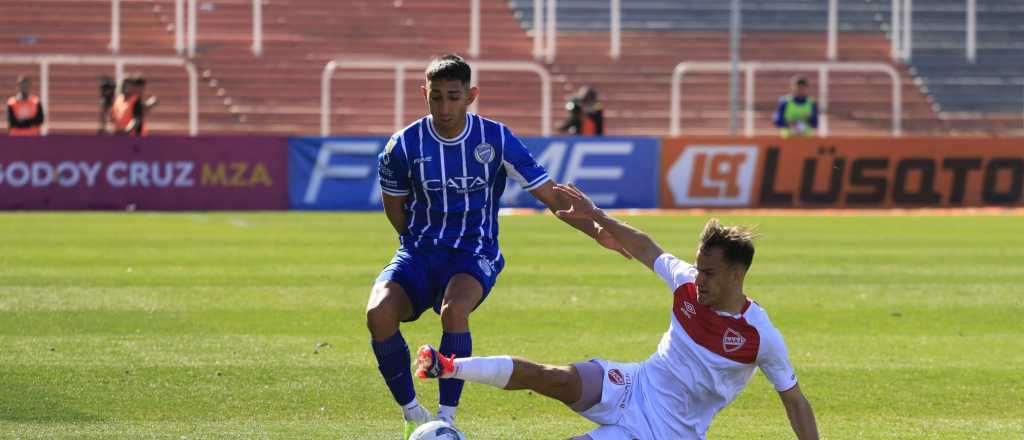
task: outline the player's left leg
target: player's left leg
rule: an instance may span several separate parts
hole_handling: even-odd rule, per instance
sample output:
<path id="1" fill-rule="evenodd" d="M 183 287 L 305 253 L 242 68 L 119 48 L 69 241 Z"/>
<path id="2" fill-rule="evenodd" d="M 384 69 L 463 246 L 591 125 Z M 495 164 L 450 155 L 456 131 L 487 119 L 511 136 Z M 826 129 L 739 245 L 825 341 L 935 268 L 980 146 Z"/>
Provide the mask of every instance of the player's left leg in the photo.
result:
<path id="1" fill-rule="evenodd" d="M 472 341 L 469 325 L 469 314 L 486 299 L 504 265 L 504 261 L 500 256 L 496 259 L 489 259 L 479 255 L 459 250 L 454 250 L 444 258 L 435 260 L 431 267 L 440 275 L 437 279 L 438 286 L 443 286 L 443 295 L 435 304 L 435 310 L 440 314 L 443 330 L 440 351 L 448 356 L 467 357 L 472 356 Z M 442 380 L 439 386 L 439 402 L 438 418 L 450 422 L 454 421 L 455 413 L 464 384 L 463 380 Z"/>
<path id="2" fill-rule="evenodd" d="M 460 273 L 455 275 L 449 280 L 440 309 L 440 314 L 443 331 L 440 347 L 440 352 L 447 356 L 454 355 L 459 358 L 472 356 L 472 339 L 469 327 L 469 316 L 484 297 L 484 288 L 477 279 L 467 273 Z M 439 385 L 439 403 L 438 418 L 450 423 L 454 422 L 455 414 L 464 384 L 464 380 L 454 379 L 441 379 Z"/>

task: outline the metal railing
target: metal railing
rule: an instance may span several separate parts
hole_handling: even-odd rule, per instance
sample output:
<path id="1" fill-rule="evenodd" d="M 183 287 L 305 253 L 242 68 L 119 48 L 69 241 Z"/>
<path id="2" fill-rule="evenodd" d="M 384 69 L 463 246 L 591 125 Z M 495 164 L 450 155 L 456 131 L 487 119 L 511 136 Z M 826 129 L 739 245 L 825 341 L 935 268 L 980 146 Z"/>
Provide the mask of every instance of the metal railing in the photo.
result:
<path id="1" fill-rule="evenodd" d="M 186 54 L 190 57 L 194 57 L 196 44 L 197 0 L 187 0 L 188 19 L 187 32 L 185 32 L 185 20 L 186 0 L 175 0 L 175 49 L 178 54 Z M 263 48 L 262 39 L 262 0 L 252 0 L 253 17 L 252 24 L 252 41 L 251 49 L 254 55 L 258 56 L 262 55 Z M 120 42 L 121 0 L 111 0 L 111 39 L 108 46 L 113 54 L 120 53 Z"/>
<path id="2" fill-rule="evenodd" d="M 913 12 L 913 0 L 891 0 L 891 55 L 894 60 L 909 62 L 912 56 L 913 42 L 912 34 Z M 968 62 L 975 63 L 977 55 L 977 0 L 965 0 L 965 57 Z"/>
<path id="3" fill-rule="evenodd" d="M 480 5 L 480 0 L 471 0 L 470 37 L 470 45 L 468 49 L 468 54 L 474 58 L 478 57 L 480 52 L 480 22 L 481 18 Z"/>
<path id="4" fill-rule="evenodd" d="M 113 54 L 119 53 L 120 49 L 120 0 L 111 0 L 111 40 L 108 46 Z"/>
<path id="5" fill-rule="evenodd" d="M 556 14 L 557 0 L 533 0 L 533 53 L 536 60 L 544 59 L 548 63 L 554 62 L 557 51 L 557 19 Z M 621 0 L 610 0 L 610 46 L 609 55 L 614 60 L 618 60 L 621 55 Z M 826 58 L 833 61 L 837 59 L 838 21 L 838 0 L 829 0 L 827 19 L 827 37 Z M 479 29 L 479 19 L 477 15 L 473 20 L 472 28 Z M 473 48 L 479 48 L 479 41 L 472 42 L 470 53 L 473 54 Z M 478 0 L 474 0 L 473 8 L 478 8 Z M 893 0 L 894 3 L 903 0 Z"/>
<path id="6" fill-rule="evenodd" d="M 891 23 L 890 27 L 891 41 L 891 56 L 894 61 L 909 61 L 911 57 L 912 47 L 912 0 L 892 0 L 891 7 Z"/>
<path id="7" fill-rule="evenodd" d="M 977 13 L 976 0 L 967 0 L 966 9 L 966 35 L 965 40 L 966 58 L 971 63 L 976 63 L 976 17 Z"/>
<path id="8" fill-rule="evenodd" d="M 544 59 L 548 63 L 554 62 L 557 51 L 557 0 L 533 0 L 533 54 L 536 60 Z M 610 0 L 610 43 L 609 56 L 614 60 L 619 60 L 621 53 L 621 0 Z"/>
<path id="9" fill-rule="evenodd" d="M 196 47 L 198 11 L 197 0 L 187 0 L 187 31 L 185 31 L 185 20 L 186 0 L 175 0 L 175 49 L 178 54 L 186 54 L 190 58 L 195 56 Z M 263 21 L 262 0 L 252 0 L 252 42 L 250 49 L 255 56 L 261 56 L 263 51 Z"/>
<path id="10" fill-rule="evenodd" d="M 819 110 L 819 125 L 818 134 L 822 137 L 828 136 L 828 93 L 829 89 L 828 74 L 832 71 L 863 72 L 878 72 L 888 74 L 892 82 L 892 132 L 894 136 L 902 136 L 902 81 L 900 75 L 891 65 L 881 63 L 809 62 L 742 62 L 738 65 L 745 73 L 745 136 L 754 136 L 754 95 L 755 85 L 754 78 L 757 71 L 797 71 L 818 70 L 819 94 L 817 98 Z M 681 134 L 680 121 L 682 107 L 681 100 L 681 81 L 686 73 L 695 71 L 714 72 L 729 72 L 731 65 L 727 62 L 681 62 L 675 67 L 671 81 L 670 133 L 673 137 Z"/>
<path id="11" fill-rule="evenodd" d="M 394 107 L 394 127 L 396 131 L 404 126 L 405 84 L 405 71 L 411 69 L 426 69 L 426 64 L 421 61 L 405 60 L 352 60 L 336 59 L 327 63 L 322 71 L 321 84 L 321 136 L 329 136 L 331 127 L 331 79 L 337 69 L 394 69 L 395 86 Z M 533 72 L 541 79 L 541 128 L 543 136 L 549 136 L 552 128 L 551 115 L 552 98 L 551 93 L 551 76 L 548 71 L 538 64 L 530 62 L 502 61 L 487 61 L 477 60 L 471 62 L 474 71 L 512 71 Z M 474 112 L 478 104 L 474 103 L 469 109 Z M 474 85 L 478 80 L 479 75 L 473 75 Z"/>
<path id="12" fill-rule="evenodd" d="M 828 60 L 833 61 L 837 60 L 838 18 L 838 0 L 829 0 L 827 19 L 827 43 L 826 56 Z"/>
<path id="13" fill-rule="evenodd" d="M 184 66 L 189 76 L 189 134 L 195 137 L 198 133 L 198 76 L 194 65 L 188 60 L 177 57 L 119 56 L 102 55 L 94 56 L 62 55 L 0 55 L 0 64 L 38 64 L 40 68 L 40 101 L 48 115 L 52 115 L 49 106 L 49 66 L 54 65 L 114 65 L 118 85 L 124 75 L 124 65 L 165 66 Z M 42 135 L 48 134 L 48 128 L 45 124 L 42 129 Z"/>

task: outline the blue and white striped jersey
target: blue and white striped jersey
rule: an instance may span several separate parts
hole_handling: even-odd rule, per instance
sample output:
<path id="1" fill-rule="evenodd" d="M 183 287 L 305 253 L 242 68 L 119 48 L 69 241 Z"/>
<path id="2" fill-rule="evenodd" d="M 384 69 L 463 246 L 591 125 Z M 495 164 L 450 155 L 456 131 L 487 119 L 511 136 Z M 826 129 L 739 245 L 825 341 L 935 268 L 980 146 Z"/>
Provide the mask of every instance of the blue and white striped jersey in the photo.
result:
<path id="1" fill-rule="evenodd" d="M 408 248 L 450 247 L 468 251 L 495 261 L 500 257 L 497 219 L 500 199 L 505 187 L 507 177 L 512 177 L 526 190 L 533 190 L 550 180 L 545 169 L 536 162 L 519 139 L 503 124 L 467 112 L 467 124 L 462 133 L 451 139 L 442 138 L 435 130 L 430 115 L 422 118 L 392 136 L 379 157 L 379 179 L 383 194 L 394 196 L 406 196 L 407 232 L 400 237 L 401 244 Z"/>

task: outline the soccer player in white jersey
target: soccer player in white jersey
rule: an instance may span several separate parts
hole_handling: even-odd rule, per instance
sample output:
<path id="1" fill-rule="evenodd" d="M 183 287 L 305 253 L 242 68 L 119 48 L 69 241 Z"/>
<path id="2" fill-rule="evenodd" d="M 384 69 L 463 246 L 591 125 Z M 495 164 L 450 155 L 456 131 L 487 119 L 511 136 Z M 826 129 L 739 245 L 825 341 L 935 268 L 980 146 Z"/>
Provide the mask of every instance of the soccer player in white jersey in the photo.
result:
<path id="1" fill-rule="evenodd" d="M 635 259 L 654 271 L 667 285 L 673 296 L 669 327 L 654 354 L 640 363 L 619 363 L 599 358 L 566 366 L 543 365 L 507 356 L 458 358 L 444 357 L 427 344 L 419 350 L 417 375 L 422 378 L 458 378 L 511 390 L 528 389 L 561 401 L 586 418 L 601 426 L 572 440 L 680 440 L 705 438 L 712 418 L 739 394 L 759 367 L 778 392 L 794 431 L 800 440 L 819 438 L 811 405 L 802 394 L 788 356 L 783 339 L 761 307 L 743 294 L 743 280 L 755 254 L 750 231 L 740 227 L 727 227 L 712 218 L 701 233 L 695 267 L 662 250 L 648 235 L 606 214 L 575 186 L 558 186 L 555 190 L 572 197 L 572 208 L 556 212 L 559 217 L 592 220 L 611 233 Z"/>
<path id="2" fill-rule="evenodd" d="M 373 350 L 381 373 L 393 397 L 404 413 L 406 438 L 419 425 L 433 417 L 417 400 L 411 376 L 409 349 L 399 330 L 400 323 L 414 321 L 429 308 L 440 315 L 443 330 L 439 352 L 460 357 L 471 356 L 472 346 L 468 315 L 486 299 L 505 263 L 498 247 L 498 204 L 509 176 L 554 212 L 570 206 L 570 200 L 555 191 L 555 184 L 506 125 L 466 112 L 479 93 L 477 87 L 470 87 L 471 68 L 463 59 L 452 54 L 433 60 L 425 72 L 426 81 L 421 90 L 430 113 L 392 136 L 379 156 L 379 177 L 386 217 L 399 235 L 400 247 L 376 280 L 368 302 L 366 316 Z M 439 419 L 453 423 L 464 381 L 450 378 L 439 383 Z M 601 245 L 627 256 L 615 239 L 591 220 L 580 218 L 561 218 L 565 222 L 593 238 Z"/>

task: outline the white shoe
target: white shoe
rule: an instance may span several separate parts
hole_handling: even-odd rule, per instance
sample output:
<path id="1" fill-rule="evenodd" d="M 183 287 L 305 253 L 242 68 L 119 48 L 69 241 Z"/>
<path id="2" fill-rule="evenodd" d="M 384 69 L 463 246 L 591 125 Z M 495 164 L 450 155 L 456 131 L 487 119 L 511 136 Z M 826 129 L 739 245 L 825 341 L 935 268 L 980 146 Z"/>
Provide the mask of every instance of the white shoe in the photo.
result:
<path id="1" fill-rule="evenodd" d="M 417 405 L 414 409 L 404 411 L 404 420 L 405 430 L 404 438 L 407 439 L 417 427 L 434 419 L 433 415 L 425 408 L 421 405 Z"/>
<path id="2" fill-rule="evenodd" d="M 456 424 L 454 422 L 455 418 L 455 413 L 442 415 L 439 411 L 439 413 L 436 420 L 441 421 L 453 426 Z"/>
<path id="3" fill-rule="evenodd" d="M 434 420 L 434 418 L 430 411 L 421 405 L 417 405 L 417 406 L 411 409 L 403 411 L 405 420 L 417 422 L 422 424 L 430 421 Z"/>

